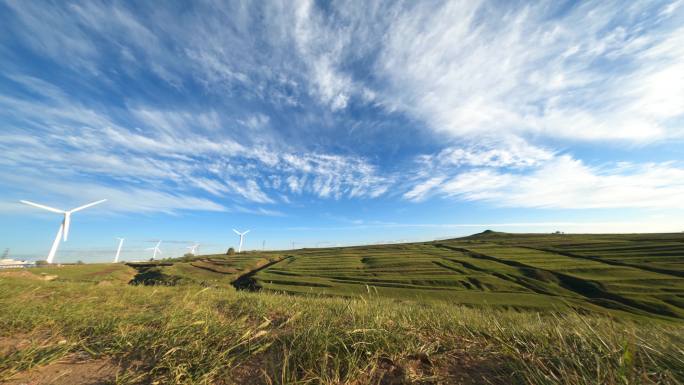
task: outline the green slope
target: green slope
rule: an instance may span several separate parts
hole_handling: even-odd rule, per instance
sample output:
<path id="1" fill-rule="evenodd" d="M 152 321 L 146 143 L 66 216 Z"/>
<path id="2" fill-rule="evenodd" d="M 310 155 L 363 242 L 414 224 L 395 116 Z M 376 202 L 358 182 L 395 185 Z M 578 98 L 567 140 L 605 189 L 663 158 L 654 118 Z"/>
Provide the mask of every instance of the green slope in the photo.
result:
<path id="1" fill-rule="evenodd" d="M 580 311 L 608 313 L 616 316 L 647 317 L 681 321 L 684 317 L 684 234 L 567 235 L 563 234 L 510 234 L 490 231 L 468 237 L 419 243 L 294 250 L 283 252 L 252 252 L 235 255 L 211 255 L 128 265 L 94 264 L 26 269 L 36 276 L 50 275 L 59 280 L 90 282 L 102 281 L 150 285 L 194 285 L 267 291 L 319 296 L 378 296 L 400 300 L 437 301 L 471 306 L 496 307 L 542 311 L 571 308 Z"/>
<path id="2" fill-rule="evenodd" d="M 618 315 L 645 316 L 674 320 L 684 319 L 684 234 L 585 235 L 543 234 L 513 234 L 486 232 L 475 236 L 434 242 L 320 249 L 306 249 L 294 251 L 292 257 L 261 270 L 252 276 L 255 286 L 263 290 L 302 294 L 353 296 L 371 294 L 402 299 L 436 300 L 478 306 L 501 306 L 524 309 L 559 309 L 569 307 Z"/>

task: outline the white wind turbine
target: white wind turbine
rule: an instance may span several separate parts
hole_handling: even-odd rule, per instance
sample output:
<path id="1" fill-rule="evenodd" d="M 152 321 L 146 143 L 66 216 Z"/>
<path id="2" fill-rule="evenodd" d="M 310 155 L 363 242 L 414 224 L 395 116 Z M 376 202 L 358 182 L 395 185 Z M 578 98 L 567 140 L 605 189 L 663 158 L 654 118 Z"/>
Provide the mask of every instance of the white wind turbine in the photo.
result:
<path id="1" fill-rule="evenodd" d="M 193 245 L 186 247 L 186 248 L 190 249 L 190 254 L 196 255 L 197 252 L 199 248 L 200 244 L 199 243 L 194 243 Z"/>
<path id="2" fill-rule="evenodd" d="M 238 253 L 240 253 L 243 245 L 244 237 L 246 234 L 250 232 L 250 230 L 244 231 L 246 232 L 241 233 L 234 229 L 233 230 L 238 236 L 239 234 L 240 240 L 238 249 Z"/>
<path id="3" fill-rule="evenodd" d="M 64 217 L 46 260 L 47 263 L 52 263 L 59 245 L 60 239 L 63 235 L 63 241 L 67 242 L 71 219 L 71 214 L 78 211 L 88 208 L 106 201 L 106 199 L 97 201 L 69 210 L 62 210 L 24 200 L 19 201 L 22 203 L 39 208 L 56 213 L 65 215 Z"/>
<path id="4" fill-rule="evenodd" d="M 153 260 L 156 259 L 157 254 L 161 254 L 163 252 L 159 249 L 160 243 L 161 245 L 161 240 L 159 240 L 155 246 L 155 247 L 150 248 L 146 248 L 146 250 L 153 250 L 153 254 L 152 258 Z"/>
<path id="5" fill-rule="evenodd" d="M 114 263 L 118 263 L 118 262 L 120 255 L 120 254 L 124 240 L 124 238 L 115 238 L 119 240 L 119 242 L 116 254 L 114 261 Z"/>

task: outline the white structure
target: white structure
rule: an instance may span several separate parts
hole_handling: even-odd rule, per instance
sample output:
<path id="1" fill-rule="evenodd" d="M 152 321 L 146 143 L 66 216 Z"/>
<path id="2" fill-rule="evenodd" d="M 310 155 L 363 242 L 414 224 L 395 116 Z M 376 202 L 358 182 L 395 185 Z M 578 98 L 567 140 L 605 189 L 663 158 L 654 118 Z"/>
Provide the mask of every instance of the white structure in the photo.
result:
<path id="1" fill-rule="evenodd" d="M 115 238 L 119 240 L 119 242 L 116 254 L 113 263 L 118 263 L 120 255 L 120 254 L 124 240 L 124 238 Z"/>
<path id="2" fill-rule="evenodd" d="M 25 200 L 21 200 L 21 203 L 64 215 L 64 217 L 46 260 L 48 263 L 52 263 L 58 247 L 60 240 L 63 234 L 63 241 L 66 242 L 68 238 L 69 228 L 70 228 L 71 214 L 78 211 L 88 208 L 106 201 L 105 199 L 99 201 L 93 202 L 68 211 L 57 209 Z"/>
<path id="3" fill-rule="evenodd" d="M 233 230 L 238 236 L 239 234 L 240 240 L 238 249 L 238 253 L 240 253 L 243 245 L 244 237 L 246 234 L 250 232 L 250 230 L 244 231 L 246 232 L 241 233 L 234 229 Z"/>
<path id="4" fill-rule="evenodd" d="M 200 245 L 199 243 L 196 243 L 192 245 L 187 247 L 191 251 L 188 253 L 195 255 L 196 255 Z"/>
<path id="5" fill-rule="evenodd" d="M 31 267 L 35 267 L 36 263 L 32 261 L 21 260 L 7 259 L 0 259 L 0 269 L 19 268 Z"/>
<path id="6" fill-rule="evenodd" d="M 156 259 L 157 255 L 157 254 L 161 254 L 162 252 L 159 248 L 161 241 L 160 239 L 155 246 L 156 247 L 150 248 L 145 249 L 148 250 L 153 250 L 153 254 L 152 258 L 153 260 Z"/>

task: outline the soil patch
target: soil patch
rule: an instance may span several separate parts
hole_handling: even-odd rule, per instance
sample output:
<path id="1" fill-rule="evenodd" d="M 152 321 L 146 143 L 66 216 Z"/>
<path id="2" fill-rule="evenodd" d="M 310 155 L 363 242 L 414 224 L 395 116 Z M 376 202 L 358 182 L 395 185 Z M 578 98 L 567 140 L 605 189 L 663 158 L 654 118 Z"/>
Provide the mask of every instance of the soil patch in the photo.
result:
<path id="1" fill-rule="evenodd" d="M 99 359 L 90 359 L 82 360 L 75 356 L 71 356 L 49 364 L 45 366 L 37 367 L 18 374 L 4 382 L 5 385 L 98 385 L 111 384 L 115 382 L 119 367 L 110 359 L 105 358 Z"/>
<path id="2" fill-rule="evenodd" d="M 15 352 L 23 349 L 29 346 L 31 343 L 30 339 L 28 335 L 18 334 L 19 335 L 7 336 L 0 336 L 0 356 L 6 356 Z"/>
<path id="3" fill-rule="evenodd" d="M 446 367 L 443 368 L 443 373 L 440 373 L 442 377 L 446 378 L 446 383 L 451 384 L 461 384 L 466 385 L 487 384 L 500 385 L 509 384 L 513 382 L 511 378 L 511 373 L 507 373 L 501 358 L 497 359 L 490 357 L 476 356 L 465 354 L 458 354 L 450 359 Z"/>
<path id="4" fill-rule="evenodd" d="M 0 278 L 4 278 L 8 277 L 15 278 L 20 278 L 36 280 L 40 280 L 41 276 L 33 274 L 25 270 L 20 270 L 22 271 L 4 271 L 0 273 Z"/>

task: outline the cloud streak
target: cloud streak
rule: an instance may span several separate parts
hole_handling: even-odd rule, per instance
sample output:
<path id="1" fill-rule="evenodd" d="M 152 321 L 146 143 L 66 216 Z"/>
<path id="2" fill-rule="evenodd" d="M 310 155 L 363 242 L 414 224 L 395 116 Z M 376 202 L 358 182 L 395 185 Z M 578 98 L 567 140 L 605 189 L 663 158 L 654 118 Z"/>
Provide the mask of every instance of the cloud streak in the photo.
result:
<path id="1" fill-rule="evenodd" d="M 534 169 L 524 172 L 504 172 L 487 168 L 475 169 L 460 173 L 450 178 L 428 179 L 404 195 L 407 199 L 420 200 L 426 198 L 428 194 L 434 194 L 455 197 L 467 201 L 480 201 L 503 207 L 551 208 L 572 209 L 621 208 L 684 208 L 684 167 L 671 163 L 637 164 L 624 163 L 602 167 L 590 167 L 566 154 L 555 158 Z"/>
<path id="2" fill-rule="evenodd" d="M 684 14 L 680 3 L 603 1 L 568 4 L 546 1 L 523 4 L 465 1 L 388 3 L 379 1 L 334 3 L 323 7 L 314 1 L 237 4 L 198 1 L 186 9 L 83 2 L 38 5 L 25 2 L 2 2 L 1 20 L 8 33 L 1 37 L 0 139 L 0 183 L 14 195 L 31 190 L 31 181 L 14 177 L 25 174 L 41 181 L 44 193 L 64 195 L 85 189 L 122 200 L 117 211 L 174 212 L 181 210 L 235 211 L 267 215 L 284 215 L 281 207 L 309 200 L 361 200 L 382 199 L 419 202 L 435 198 L 482 202 L 498 207 L 555 208 L 681 208 L 683 192 L 681 159 L 658 162 L 584 159 L 574 147 L 582 145 L 597 149 L 628 144 L 636 150 L 683 142 L 684 134 Z"/>

